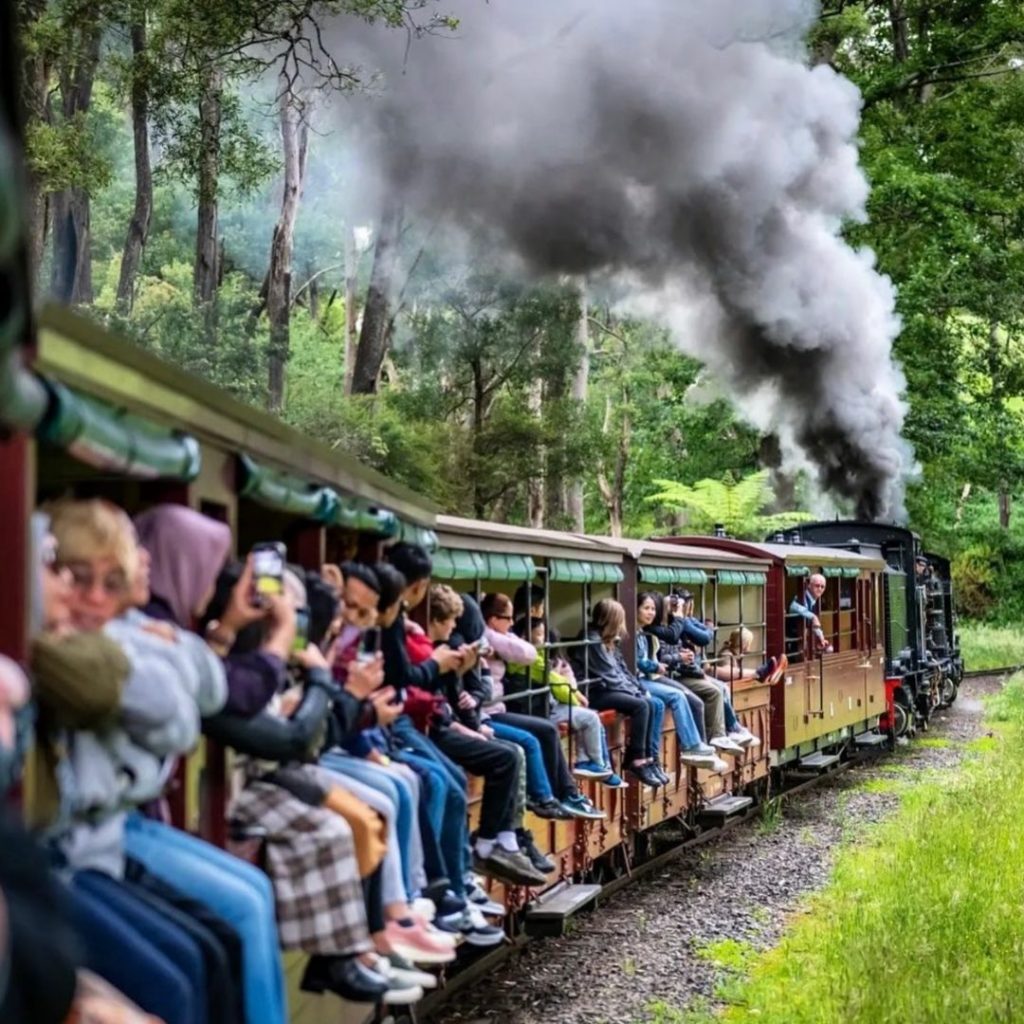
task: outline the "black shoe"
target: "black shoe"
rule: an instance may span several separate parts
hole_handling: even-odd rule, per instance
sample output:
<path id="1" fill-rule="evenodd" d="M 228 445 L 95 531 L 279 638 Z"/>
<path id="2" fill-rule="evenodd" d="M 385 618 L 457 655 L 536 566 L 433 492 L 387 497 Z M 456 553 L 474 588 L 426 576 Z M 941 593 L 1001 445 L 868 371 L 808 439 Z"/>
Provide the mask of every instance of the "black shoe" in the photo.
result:
<path id="1" fill-rule="evenodd" d="M 662 783 L 660 779 L 652 770 L 652 765 L 644 765 L 637 767 L 633 767 L 626 769 L 626 773 L 631 777 L 636 779 L 645 785 L 656 789 L 661 787 Z"/>
<path id="2" fill-rule="evenodd" d="M 666 785 L 671 781 L 671 777 L 666 773 L 661 765 L 657 763 L 655 763 L 650 766 L 653 775 L 661 781 L 662 785 Z"/>
<path id="3" fill-rule="evenodd" d="M 532 866 L 541 873 L 546 875 L 556 870 L 556 865 L 544 856 L 535 845 L 532 832 L 524 828 L 516 829 L 520 850 L 529 860 Z"/>
<path id="4" fill-rule="evenodd" d="M 574 816 L 556 800 L 553 798 L 541 803 L 535 803 L 528 805 L 530 810 L 540 818 L 558 820 L 569 820 Z"/>
<path id="5" fill-rule="evenodd" d="M 535 869 L 525 855 L 518 850 L 513 853 L 496 846 L 490 856 L 484 859 L 474 853 L 472 867 L 475 872 L 508 884 L 535 887 L 546 885 L 547 881 L 545 875 Z"/>
<path id="6" fill-rule="evenodd" d="M 389 990 L 388 981 L 353 957 L 338 957 L 313 955 L 307 964 L 300 986 L 301 990 L 318 994 L 328 990 L 349 1001 L 359 1003 L 378 1003 Z"/>
<path id="7" fill-rule="evenodd" d="M 430 900 L 436 904 L 443 899 L 451 888 L 451 884 L 448 878 L 442 877 L 430 881 L 421 891 L 421 895 Z"/>

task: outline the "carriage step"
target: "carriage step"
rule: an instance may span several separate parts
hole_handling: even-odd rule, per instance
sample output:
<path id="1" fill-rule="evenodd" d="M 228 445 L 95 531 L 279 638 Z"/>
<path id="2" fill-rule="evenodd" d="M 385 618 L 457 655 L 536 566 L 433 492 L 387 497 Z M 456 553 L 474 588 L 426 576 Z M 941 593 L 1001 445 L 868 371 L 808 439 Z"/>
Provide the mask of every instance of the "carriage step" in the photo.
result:
<path id="1" fill-rule="evenodd" d="M 753 804 L 753 798 L 745 796 L 722 795 L 706 803 L 701 809 L 701 817 L 713 818 L 721 820 L 743 812 Z"/>
<path id="2" fill-rule="evenodd" d="M 840 760 L 840 754 L 831 754 L 819 751 L 800 759 L 798 764 L 801 769 L 809 769 L 817 771 L 822 771 L 828 768 Z"/>
<path id="3" fill-rule="evenodd" d="M 888 742 L 889 737 L 885 733 L 865 732 L 855 737 L 855 744 L 859 747 L 872 747 L 879 746 Z"/>
<path id="4" fill-rule="evenodd" d="M 576 913 L 596 900 L 602 889 L 601 885 L 570 884 L 562 887 L 549 896 L 543 897 L 527 909 L 526 918 L 526 930 L 528 934 L 540 936 L 557 936 L 563 933 L 565 922 Z"/>

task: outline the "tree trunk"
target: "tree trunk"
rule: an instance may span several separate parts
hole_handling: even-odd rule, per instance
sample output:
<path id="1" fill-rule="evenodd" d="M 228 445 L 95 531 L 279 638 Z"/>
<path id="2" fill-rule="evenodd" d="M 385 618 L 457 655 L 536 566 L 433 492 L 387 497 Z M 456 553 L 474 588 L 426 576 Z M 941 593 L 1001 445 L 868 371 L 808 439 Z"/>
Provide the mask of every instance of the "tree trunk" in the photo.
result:
<path id="1" fill-rule="evenodd" d="M 20 114 L 23 123 L 49 123 L 51 119 L 48 86 L 50 69 L 47 65 L 45 47 L 38 47 L 32 53 L 21 51 Z M 37 281 L 46 240 L 48 220 L 48 197 L 36 176 L 28 170 L 25 175 L 26 195 L 26 232 L 31 280 Z M 22 41 L 27 38 L 46 11 L 46 0 L 21 0 L 15 6 L 17 35 Z"/>
<path id="2" fill-rule="evenodd" d="M 73 304 L 90 304 L 93 299 L 91 274 L 90 227 L 90 201 L 88 192 L 83 187 L 73 187 L 54 194 L 51 204 L 53 229 L 53 264 L 51 280 L 51 292 L 58 301 Z M 85 118 L 89 111 L 96 68 L 99 60 L 101 33 L 96 12 L 87 10 L 81 13 L 81 25 L 70 28 L 81 42 L 73 50 L 78 61 L 63 68 L 60 77 L 62 112 L 65 121 Z"/>
<path id="3" fill-rule="evenodd" d="M 345 334 L 343 360 L 344 394 L 348 395 L 352 393 L 353 370 L 358 339 L 357 283 L 358 279 L 358 255 L 353 224 L 346 224 L 344 231 L 344 290 L 345 312 Z"/>
<path id="4" fill-rule="evenodd" d="M 391 195 L 385 201 L 375 244 L 374 261 L 363 314 L 363 321 L 353 367 L 351 393 L 356 394 L 371 394 L 376 392 L 380 369 L 387 351 L 390 319 L 389 312 L 390 300 L 394 290 L 394 280 L 397 262 L 401 216 L 401 204 Z"/>
<path id="5" fill-rule="evenodd" d="M 473 395 L 471 428 L 472 432 L 472 450 L 476 461 L 481 455 L 479 448 L 486 412 L 487 391 L 482 361 L 479 355 L 475 355 L 470 362 L 473 375 Z M 481 493 L 478 474 L 474 465 L 470 474 L 474 515 L 479 520 L 485 519 L 486 511 Z"/>
<path id="6" fill-rule="evenodd" d="M 904 0 L 889 0 L 888 7 L 893 46 L 894 59 L 896 63 L 905 63 L 909 56 L 908 16 L 905 7 Z"/>
<path id="7" fill-rule="evenodd" d="M 220 70 L 212 66 L 207 70 L 199 102 L 200 136 L 200 148 L 197 189 L 197 229 L 194 271 L 194 305 L 207 307 L 207 339 L 213 341 L 214 320 L 213 307 L 219 279 L 218 267 L 218 183 L 220 166 L 222 79 Z"/>
<path id="8" fill-rule="evenodd" d="M 630 423 L 628 412 L 628 393 L 624 386 L 622 394 L 622 413 L 618 441 L 616 446 L 615 463 L 611 480 L 609 480 L 602 460 L 597 476 L 597 483 L 609 516 L 609 535 L 617 538 L 623 536 L 623 513 L 625 474 L 628 462 L 629 451 Z M 603 431 L 606 435 L 610 432 L 612 421 L 612 404 L 610 396 L 606 403 Z"/>
<path id="9" fill-rule="evenodd" d="M 572 397 L 576 405 L 577 415 L 582 415 L 587 401 L 590 363 L 589 308 L 585 285 L 581 285 L 579 294 L 580 314 L 577 337 L 580 350 L 580 360 L 573 379 Z M 584 532 L 585 526 L 583 484 L 582 474 L 576 474 L 568 484 L 567 493 L 567 511 L 571 524 L 571 528 L 577 532 Z"/>
<path id="10" fill-rule="evenodd" d="M 148 235 L 153 204 L 153 185 L 148 124 L 149 110 L 148 84 L 144 66 L 147 44 L 144 6 L 137 2 L 132 13 L 136 20 L 131 27 L 131 41 L 133 54 L 131 100 L 133 127 L 135 171 L 135 204 L 123 251 L 117 294 L 117 306 L 122 313 L 129 313 L 133 305 L 136 281 Z"/>
<path id="11" fill-rule="evenodd" d="M 999 524 L 1001 529 L 1005 531 L 1009 530 L 1011 515 L 1011 506 L 1012 498 L 1005 480 L 1000 485 L 998 492 Z"/>
<path id="12" fill-rule="evenodd" d="M 544 481 L 545 477 L 545 459 L 542 445 L 538 454 L 537 471 L 531 475 L 527 482 L 527 513 L 528 523 L 531 528 L 540 529 L 544 527 L 545 499 Z M 530 384 L 527 399 L 528 410 L 533 418 L 539 422 L 542 416 L 543 381 L 536 377 Z"/>
<path id="13" fill-rule="evenodd" d="M 284 180 L 280 215 L 273 234 L 267 292 L 267 310 L 269 325 L 269 371 L 268 404 L 270 411 L 280 414 L 284 401 L 285 374 L 290 345 L 291 275 L 295 223 L 299 207 L 309 131 L 303 117 L 302 101 L 290 89 L 286 78 L 282 75 L 280 81 L 280 119 Z"/>
<path id="14" fill-rule="evenodd" d="M 295 246 L 295 221 L 298 216 L 306 165 L 306 149 L 310 132 L 304 118 L 302 99 L 293 93 L 283 74 L 280 81 L 281 141 L 285 175 L 285 182 L 281 198 L 281 213 L 270 244 L 270 268 L 267 273 L 266 314 L 270 327 L 269 365 L 269 407 L 271 413 L 281 413 L 285 403 L 285 373 L 291 341 L 292 317 L 292 256 Z"/>
<path id="15" fill-rule="evenodd" d="M 963 514 L 966 503 L 970 496 L 972 489 L 972 482 L 966 482 L 963 487 L 956 508 L 955 517 L 955 521 L 958 525 L 962 520 Z"/>
<path id="16" fill-rule="evenodd" d="M 319 323 L 320 313 L 320 288 L 317 277 L 317 274 L 312 263 L 307 263 L 307 278 L 310 282 L 308 286 L 308 307 L 311 320 L 315 323 Z"/>

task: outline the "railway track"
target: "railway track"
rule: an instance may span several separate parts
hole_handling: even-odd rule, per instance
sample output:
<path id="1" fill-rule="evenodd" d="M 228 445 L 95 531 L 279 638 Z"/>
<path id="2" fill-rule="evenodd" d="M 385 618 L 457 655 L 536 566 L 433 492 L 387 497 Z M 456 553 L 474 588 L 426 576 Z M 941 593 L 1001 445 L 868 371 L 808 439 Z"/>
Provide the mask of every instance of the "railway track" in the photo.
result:
<path id="1" fill-rule="evenodd" d="M 1024 664 L 1000 668 L 969 671 L 964 672 L 964 679 L 974 679 L 988 677 L 997 677 L 1008 676 L 1024 670 Z"/>

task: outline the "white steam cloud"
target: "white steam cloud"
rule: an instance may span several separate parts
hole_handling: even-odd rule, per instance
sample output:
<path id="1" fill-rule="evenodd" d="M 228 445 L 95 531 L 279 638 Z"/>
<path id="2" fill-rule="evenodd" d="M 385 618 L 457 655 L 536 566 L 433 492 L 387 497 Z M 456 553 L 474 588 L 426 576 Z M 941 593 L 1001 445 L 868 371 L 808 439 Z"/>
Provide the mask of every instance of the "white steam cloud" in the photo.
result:
<path id="1" fill-rule="evenodd" d="M 384 69 L 386 88 L 374 104 L 379 116 L 378 171 L 411 209 L 513 253 L 537 276 L 570 273 L 609 283 L 631 310 L 666 324 L 683 346 L 726 382 L 738 405 L 759 427 L 778 433 L 783 447 L 814 466 L 823 487 L 868 517 L 901 515 L 903 482 L 913 459 L 902 437 L 904 378 L 891 359 L 891 345 L 899 330 L 891 282 L 875 271 L 871 254 L 852 250 L 838 234 L 844 221 L 864 219 L 868 186 L 858 164 L 859 93 L 853 85 L 826 66 L 810 67 L 801 41 L 818 12 L 804 0 L 495 0 L 440 4 L 462 19 L 456 37 L 426 37 L 406 44 L 393 33 L 371 33 L 367 59 Z"/>

